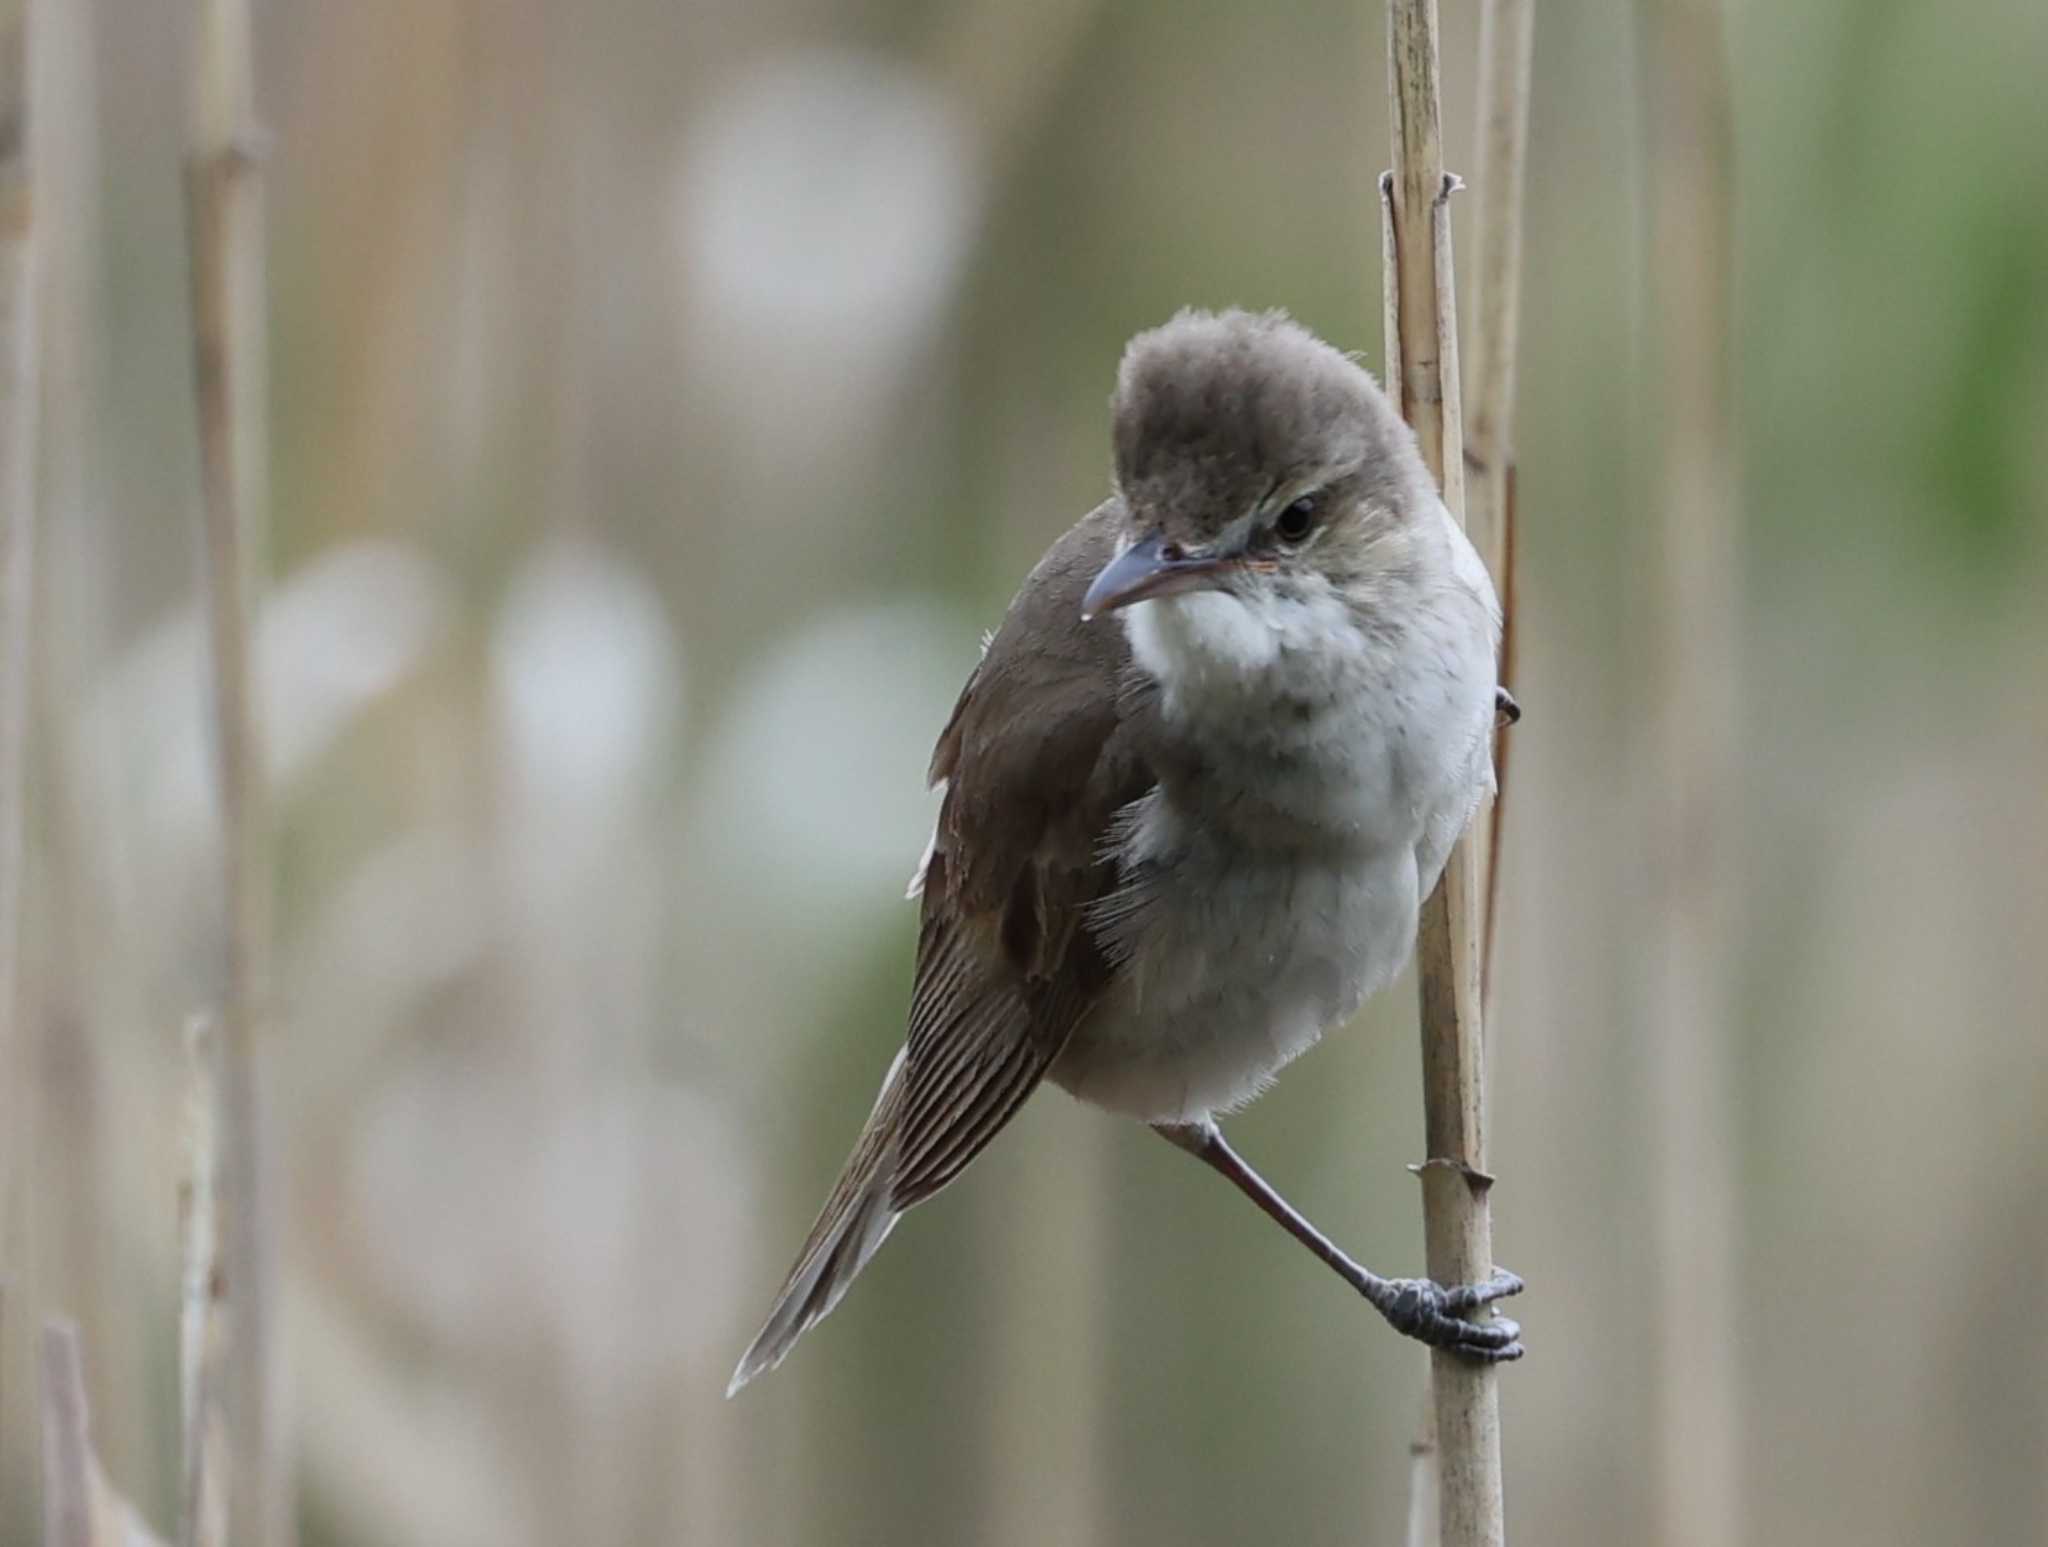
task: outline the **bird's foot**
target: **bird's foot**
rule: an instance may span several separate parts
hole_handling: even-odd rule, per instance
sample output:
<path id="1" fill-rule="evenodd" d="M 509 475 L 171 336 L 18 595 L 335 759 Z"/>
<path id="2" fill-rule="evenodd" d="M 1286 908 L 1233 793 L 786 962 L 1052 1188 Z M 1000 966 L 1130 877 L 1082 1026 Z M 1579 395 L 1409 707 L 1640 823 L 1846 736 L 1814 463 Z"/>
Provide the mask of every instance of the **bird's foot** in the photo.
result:
<path id="1" fill-rule="evenodd" d="M 1465 1314 L 1522 1291 L 1525 1286 L 1519 1276 L 1500 1268 L 1484 1282 L 1446 1287 L 1428 1279 L 1399 1279 L 1384 1281 L 1386 1294 L 1372 1296 L 1375 1306 L 1396 1330 L 1423 1343 L 1487 1363 L 1512 1361 L 1523 1357 L 1519 1324 L 1502 1316 L 1475 1321 L 1463 1319 Z"/>

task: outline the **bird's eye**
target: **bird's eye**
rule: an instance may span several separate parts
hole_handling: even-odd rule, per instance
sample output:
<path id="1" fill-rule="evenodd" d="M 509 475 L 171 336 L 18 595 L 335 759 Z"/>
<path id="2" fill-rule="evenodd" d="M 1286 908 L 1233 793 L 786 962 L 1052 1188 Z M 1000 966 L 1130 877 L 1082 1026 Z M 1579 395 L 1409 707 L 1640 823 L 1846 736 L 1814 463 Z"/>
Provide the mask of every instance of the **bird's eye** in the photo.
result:
<path id="1" fill-rule="evenodd" d="M 1274 523 L 1274 533 L 1283 542 L 1291 545 L 1299 543 L 1306 539 L 1313 527 L 1318 510 L 1318 498 L 1314 495 L 1305 495 L 1295 500 L 1281 511 Z"/>

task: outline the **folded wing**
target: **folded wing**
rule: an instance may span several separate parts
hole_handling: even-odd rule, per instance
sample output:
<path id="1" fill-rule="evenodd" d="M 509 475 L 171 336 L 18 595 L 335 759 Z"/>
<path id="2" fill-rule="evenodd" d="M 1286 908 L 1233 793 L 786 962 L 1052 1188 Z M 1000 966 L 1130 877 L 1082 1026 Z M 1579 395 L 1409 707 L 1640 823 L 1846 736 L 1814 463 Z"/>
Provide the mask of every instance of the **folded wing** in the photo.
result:
<path id="1" fill-rule="evenodd" d="M 804 1331 L 830 1310 L 903 1211 L 950 1182 L 990 1141 L 1041 1080 L 1076 1027 L 1100 999 L 1114 969 L 1085 927 L 1087 908 L 1116 884 L 1102 841 L 1115 812 L 1150 789 L 1153 779 L 1136 752 L 1135 724 L 1151 710 L 1148 688 L 1132 669 L 1122 631 L 1113 622 L 1081 623 L 1080 604 L 1089 582 L 1113 553 L 1119 510 L 1113 502 L 1094 511 L 1055 545 L 1028 580 L 964 689 L 934 752 L 930 777 L 946 790 L 921 886 L 921 921 L 907 1039 L 855 1149 L 731 1389 L 778 1363 Z"/>

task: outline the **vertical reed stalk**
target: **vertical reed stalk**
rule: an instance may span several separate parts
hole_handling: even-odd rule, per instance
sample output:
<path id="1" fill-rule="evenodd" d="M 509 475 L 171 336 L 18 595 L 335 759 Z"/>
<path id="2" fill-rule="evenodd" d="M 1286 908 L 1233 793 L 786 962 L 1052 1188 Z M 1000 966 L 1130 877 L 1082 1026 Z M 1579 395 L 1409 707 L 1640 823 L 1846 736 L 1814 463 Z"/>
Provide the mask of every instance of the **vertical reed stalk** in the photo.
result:
<path id="1" fill-rule="evenodd" d="M 1519 320 L 1523 198 L 1532 61 L 1534 0 L 1482 0 L 1475 175 L 1475 283 L 1472 390 L 1466 442 L 1468 530 L 1497 587 L 1503 605 L 1502 682 L 1513 684 L 1515 657 L 1515 451 L 1513 435 Z M 1473 834 L 1486 902 L 1482 988 L 1487 1012 L 1491 1011 L 1493 947 L 1497 927 L 1498 863 L 1510 737 L 1496 736 L 1495 759 L 1499 791 L 1490 809 L 1475 817 Z"/>
<path id="2" fill-rule="evenodd" d="M 221 1012 L 222 1062 L 218 1251 L 224 1285 L 222 1334 L 209 1341 L 186 1405 L 221 1403 L 228 1440 L 226 1519 L 232 1540 L 270 1544 L 288 1540 L 288 1482 L 277 1427 L 275 1368 L 275 1254 L 261 1109 L 262 1020 L 268 1003 L 269 862 L 263 750 L 251 641 L 266 489 L 265 288 L 263 218 L 247 0 L 200 0 L 196 18 L 193 113 L 187 187 L 196 382 L 219 789 L 224 841 L 225 957 Z M 184 1519 L 203 1519 L 210 1503 L 187 1498 Z M 205 1468 L 188 1468 L 188 1487 L 209 1475 Z"/>
<path id="3" fill-rule="evenodd" d="M 163 1547 L 143 1518 L 108 1479 L 93 1443 L 78 1327 L 68 1321 L 50 1321 L 44 1327 L 40 1347 L 43 1450 L 43 1547 Z"/>
<path id="4" fill-rule="evenodd" d="M 180 1190 L 181 1292 L 179 1338 L 182 1452 L 178 1547 L 225 1547 L 227 1436 L 219 1384 L 223 1348 L 222 1301 L 224 1278 L 219 1253 L 219 1170 L 222 1066 L 218 1035 L 209 1020 L 201 1016 L 187 1030 L 188 1081 L 185 1171 Z"/>
<path id="5" fill-rule="evenodd" d="M 1448 200 L 1457 183 L 1443 171 L 1436 0 L 1389 0 L 1389 59 L 1394 169 L 1382 181 L 1389 375 L 1450 511 L 1463 520 L 1464 462 Z M 1422 1168 L 1427 1270 L 1440 1283 L 1481 1281 L 1493 1272 L 1485 1147 L 1480 975 L 1485 898 L 1472 841 L 1457 844 L 1437 889 L 1423 907 L 1418 946 L 1427 1158 Z M 1431 1359 L 1442 1541 L 1449 1547 L 1499 1547 L 1504 1538 L 1497 1374 L 1494 1368 L 1437 1352 Z"/>
<path id="6" fill-rule="evenodd" d="M 30 156 L 29 48 L 33 4 L 22 0 L 0 34 L 0 1281 L 23 1271 L 27 1113 L 22 1100 L 32 1078 L 19 974 L 24 889 L 26 772 L 35 639 L 36 459 L 39 383 L 35 295 L 36 247 Z"/>
<path id="7" fill-rule="evenodd" d="M 1733 494 L 1738 459 L 1730 378 L 1733 140 L 1719 10 L 1715 0 L 1647 0 L 1643 13 L 1648 117 L 1652 347 L 1659 396 L 1658 564 L 1653 577 L 1654 667 L 1647 689 L 1655 798 L 1650 846 L 1658 890 L 1650 937 L 1650 1109 L 1657 1146 L 1655 1216 L 1658 1223 L 1657 1539 L 1669 1547 L 1729 1547 L 1742 1540 L 1736 1395 L 1734 1114 L 1728 1059 L 1727 938 L 1732 748 L 1737 744 L 1735 619 L 1740 615 Z"/>
<path id="8" fill-rule="evenodd" d="M 1405 1547 L 1437 1547 L 1441 1540 L 1440 1517 L 1440 1487 L 1437 1460 L 1433 1394 L 1428 1370 L 1425 1364 L 1422 1402 L 1416 1437 L 1411 1441 L 1408 1492 L 1408 1512 L 1404 1535 Z"/>
<path id="9" fill-rule="evenodd" d="M 35 205 L 31 163 L 30 76 L 34 0 L 19 0 L 0 35 L 0 1455 L 14 1425 L 18 1370 L 5 1316 L 9 1288 L 19 1290 L 28 1269 L 25 1183 L 31 1157 L 27 1093 L 32 1081 L 31 1035 L 18 971 L 23 932 L 26 772 L 35 654 L 36 455 L 39 385 L 37 338 Z"/>
<path id="10" fill-rule="evenodd" d="M 93 1462 L 78 1329 L 68 1322 L 52 1322 L 44 1328 L 40 1349 L 43 1431 L 43 1547 L 97 1547 L 92 1482 Z"/>
<path id="11" fill-rule="evenodd" d="M 1533 0 L 1484 0 L 1481 8 L 1475 177 L 1475 281 L 1472 386 L 1466 445 L 1468 473 L 1467 523 L 1469 535 L 1493 574 L 1504 579 L 1510 511 L 1507 494 L 1514 460 L 1513 418 L 1519 324 L 1522 219 L 1533 37 Z"/>

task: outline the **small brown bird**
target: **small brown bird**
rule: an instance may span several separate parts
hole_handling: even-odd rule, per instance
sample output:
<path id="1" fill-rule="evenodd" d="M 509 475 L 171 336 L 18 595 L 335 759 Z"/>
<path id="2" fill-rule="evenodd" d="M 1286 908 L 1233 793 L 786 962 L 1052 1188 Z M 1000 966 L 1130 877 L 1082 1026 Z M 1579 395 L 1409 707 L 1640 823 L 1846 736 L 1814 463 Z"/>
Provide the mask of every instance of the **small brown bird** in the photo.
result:
<path id="1" fill-rule="evenodd" d="M 1475 808 L 1491 788 L 1500 611 L 1484 566 L 1441 502 L 1409 431 L 1364 369 L 1280 314 L 1185 312 L 1127 346 L 1112 403 L 1116 492 L 1057 542 L 1026 580 L 959 698 L 930 763 L 942 809 L 910 892 L 922 905 L 908 1032 L 848 1162 L 727 1394 L 774 1365 L 837 1301 L 904 1212 L 953 1180 L 1046 1078 L 1085 1101 L 1140 1119 L 1229 1178 L 1405 1334 L 1483 1360 L 1518 1358 L 1518 1326 L 1483 1309 L 1523 1287 L 1509 1272 L 1464 1287 L 1380 1277 L 1349 1259 L 1234 1154 L 1216 1125 L 1398 972 L 1413 948 L 1418 911 Z"/>

